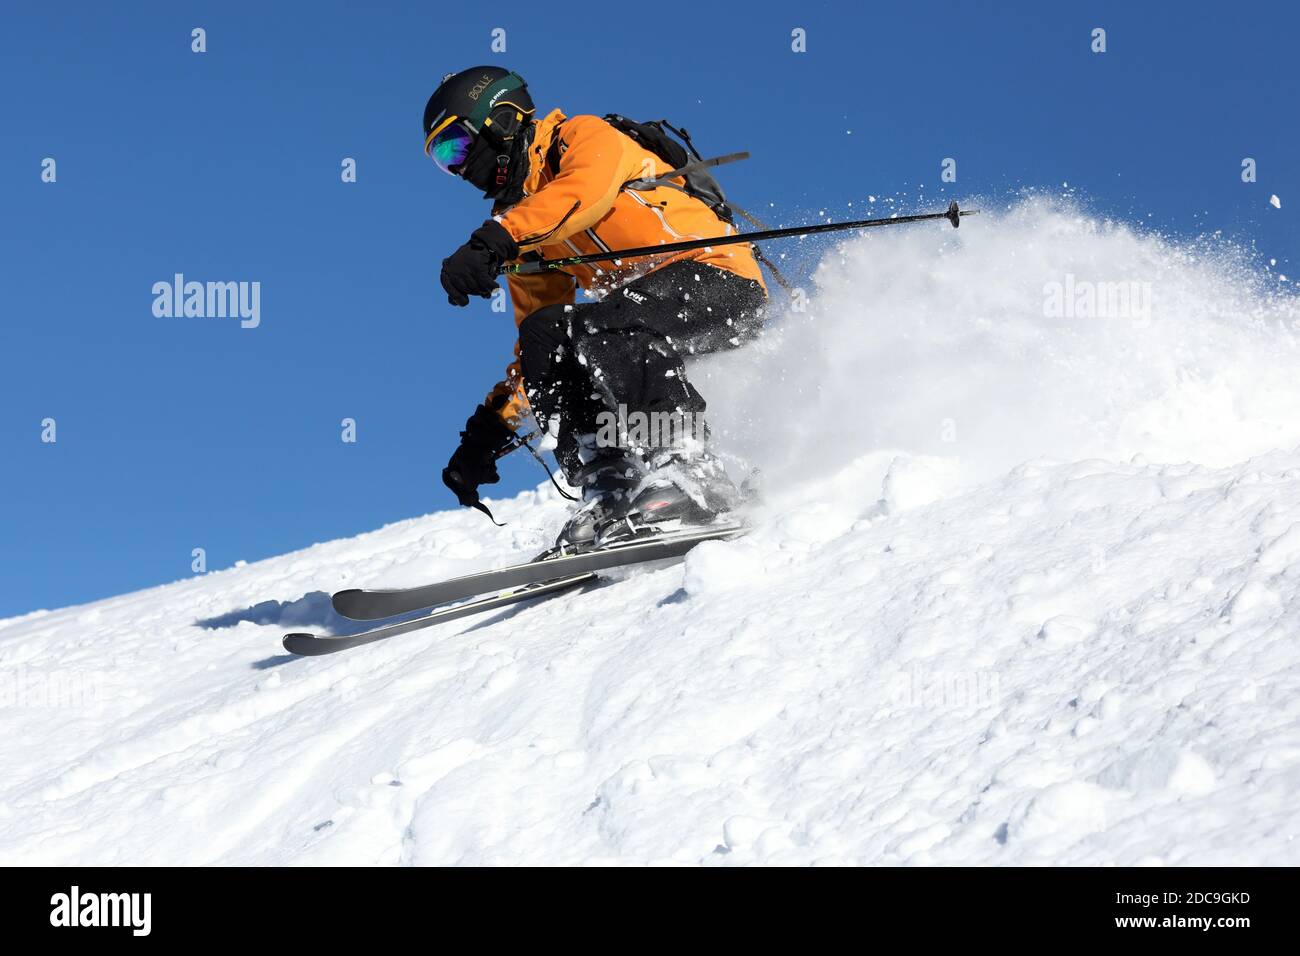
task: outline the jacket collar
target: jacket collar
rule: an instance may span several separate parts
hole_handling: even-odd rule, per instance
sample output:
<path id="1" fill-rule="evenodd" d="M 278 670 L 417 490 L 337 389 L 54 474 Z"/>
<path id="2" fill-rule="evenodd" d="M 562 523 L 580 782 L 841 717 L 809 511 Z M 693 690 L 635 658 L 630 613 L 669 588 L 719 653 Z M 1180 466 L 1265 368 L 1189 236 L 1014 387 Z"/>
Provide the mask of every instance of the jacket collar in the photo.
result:
<path id="1" fill-rule="evenodd" d="M 532 146 L 529 152 L 529 173 L 525 183 L 525 194 L 531 194 L 541 187 L 541 176 L 547 165 L 547 155 L 554 143 L 559 127 L 567 118 L 560 109 L 554 109 L 540 120 L 535 121 L 536 126 Z"/>
<path id="2" fill-rule="evenodd" d="M 543 186 L 543 176 L 547 170 L 547 158 L 560 126 L 568 117 L 556 108 L 539 120 L 534 120 L 534 133 L 531 146 L 528 151 L 528 171 L 523 185 L 524 197 L 537 192 Z M 498 204 L 493 206 L 493 215 L 500 215 L 511 207 Z"/>

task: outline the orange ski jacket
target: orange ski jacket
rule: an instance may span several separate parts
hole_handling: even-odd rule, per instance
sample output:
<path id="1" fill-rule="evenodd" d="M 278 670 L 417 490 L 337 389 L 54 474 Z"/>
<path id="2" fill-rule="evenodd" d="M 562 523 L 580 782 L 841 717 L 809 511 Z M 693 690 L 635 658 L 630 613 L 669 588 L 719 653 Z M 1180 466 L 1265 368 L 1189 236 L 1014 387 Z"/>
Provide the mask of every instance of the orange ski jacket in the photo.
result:
<path id="1" fill-rule="evenodd" d="M 630 181 L 661 176 L 672 169 L 662 159 L 595 115 L 566 116 L 556 109 L 536 123 L 522 200 L 494 215 L 524 252 L 534 251 L 546 259 L 736 234 L 734 227 L 718 218 L 707 204 L 668 184 L 648 189 L 623 188 Z M 576 286 L 599 294 L 678 260 L 696 260 L 762 283 L 762 277 L 750 243 L 739 243 L 712 248 L 567 267 L 562 271 L 507 276 L 516 326 L 535 310 L 551 305 L 575 303 Z M 515 345 L 515 361 L 508 366 L 506 379 L 492 389 L 487 401 L 513 429 L 518 427 L 529 413 Z"/>

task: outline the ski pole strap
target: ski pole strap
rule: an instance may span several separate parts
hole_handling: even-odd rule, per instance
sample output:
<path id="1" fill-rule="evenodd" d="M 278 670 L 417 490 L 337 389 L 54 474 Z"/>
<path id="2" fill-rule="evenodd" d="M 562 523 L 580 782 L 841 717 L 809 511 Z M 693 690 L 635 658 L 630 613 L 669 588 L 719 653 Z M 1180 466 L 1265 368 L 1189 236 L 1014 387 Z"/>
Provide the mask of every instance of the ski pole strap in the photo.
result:
<path id="1" fill-rule="evenodd" d="M 488 507 L 480 500 L 476 500 L 470 505 L 475 509 L 485 514 L 494 525 L 498 527 L 505 527 L 506 523 L 497 521 Z"/>
<path id="2" fill-rule="evenodd" d="M 552 484 L 562 496 L 572 501 L 577 501 L 579 499 L 565 491 L 559 484 L 554 474 L 542 456 L 531 444 L 531 440 L 539 434 L 536 430 L 522 435 L 517 435 L 497 453 L 496 457 L 499 459 L 521 448 L 526 448 L 546 473 Z"/>
<path id="3" fill-rule="evenodd" d="M 565 491 L 559 484 L 551 470 L 539 452 L 529 443 L 528 438 L 532 436 L 527 436 L 522 440 L 521 444 L 528 449 L 532 456 L 544 470 L 555 489 L 565 498 L 572 501 L 578 501 L 579 499 Z"/>

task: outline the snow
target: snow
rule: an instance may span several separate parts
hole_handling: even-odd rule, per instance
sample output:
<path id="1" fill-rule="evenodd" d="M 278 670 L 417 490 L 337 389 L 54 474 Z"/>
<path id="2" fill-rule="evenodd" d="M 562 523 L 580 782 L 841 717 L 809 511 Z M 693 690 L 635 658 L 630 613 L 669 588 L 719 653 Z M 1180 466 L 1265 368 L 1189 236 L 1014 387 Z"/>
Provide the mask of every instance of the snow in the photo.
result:
<path id="1" fill-rule="evenodd" d="M 768 342 L 700 370 L 735 465 L 762 467 L 767 496 L 748 538 L 703 544 L 682 562 L 627 572 L 593 590 L 470 618 L 327 658 L 291 659 L 277 644 L 283 631 L 348 627 L 329 610 L 328 591 L 347 586 L 412 584 L 518 559 L 547 543 L 567 505 L 547 486 L 493 504 L 504 530 L 468 510 L 431 514 L 365 534 L 101 602 L 0 621 L 0 861 L 9 864 L 1300 864 L 1300 646 L 1300 383 L 1294 380 L 1297 301 L 1264 289 L 1233 255 L 1136 234 L 1057 205 L 1031 201 L 941 231 L 910 227 L 850 241 L 822 262 L 809 313 L 788 316 Z M 1042 287 L 1071 271 L 1081 281 L 1151 281 L 1157 288 L 1147 318 L 1045 318 Z"/>

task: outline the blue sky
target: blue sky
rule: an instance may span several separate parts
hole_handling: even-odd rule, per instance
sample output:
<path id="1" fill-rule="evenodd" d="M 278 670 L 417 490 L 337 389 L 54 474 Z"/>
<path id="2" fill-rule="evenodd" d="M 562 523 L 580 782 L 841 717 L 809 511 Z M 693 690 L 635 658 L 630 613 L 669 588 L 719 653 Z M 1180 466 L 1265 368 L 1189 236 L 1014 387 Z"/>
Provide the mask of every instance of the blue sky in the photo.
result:
<path id="1" fill-rule="evenodd" d="M 1092 208 L 1180 235 L 1221 228 L 1297 272 L 1300 134 L 1295 123 L 1294 3 L 1194 3 L 693 3 L 682 17 L 646 14 L 645 4 L 223 3 L 28 4 L 6 8 L 0 39 L 0 267 L 5 309 L 0 409 L 0 616 L 81 602 L 190 575 L 192 548 L 203 547 L 212 570 L 454 505 L 437 477 L 469 412 L 502 371 L 513 341 L 512 322 L 483 303 L 453 310 L 438 288 L 438 265 L 487 214 L 476 192 L 438 172 L 421 152 L 420 111 L 442 73 L 492 61 L 520 71 L 541 108 L 671 119 L 689 128 L 706 154 L 751 149 L 754 159 L 722 171 L 735 200 L 785 225 L 859 211 L 867 194 L 905 197 L 912 209 L 941 208 L 948 195 L 1003 202 L 1019 188 L 1071 185 Z M 261 282 L 261 325 L 242 330 L 236 320 L 154 317 L 152 286 L 180 272 L 190 279 Z M 541 475 L 524 455 L 505 462 L 499 494 L 535 484 Z M 1107 29 L 1107 53 L 1090 53 L 1091 28 Z M 942 158 L 957 159 L 958 183 L 940 182 Z M 1257 159 L 1258 183 L 1241 183 L 1240 161 Z M 356 158 L 358 182 L 340 182 L 342 158 Z M 207 53 L 190 52 L 192 28 L 207 30 Z M 790 51 L 793 28 L 807 30 L 807 53 Z M 43 158 L 57 160 L 57 183 L 41 182 Z M 357 421 L 357 442 L 340 441 L 342 418 Z M 506 54 L 490 52 L 493 28 L 506 30 Z M 41 442 L 45 418 L 57 422 L 57 442 Z"/>

